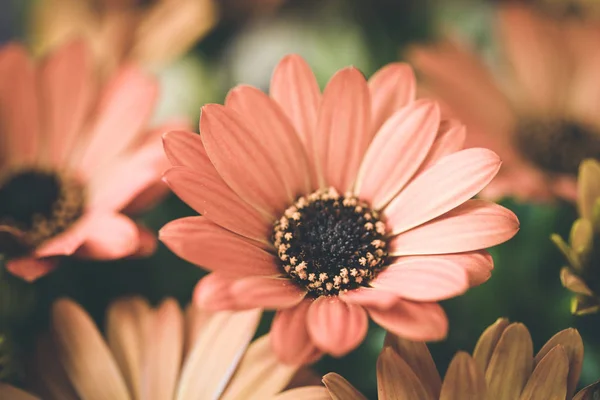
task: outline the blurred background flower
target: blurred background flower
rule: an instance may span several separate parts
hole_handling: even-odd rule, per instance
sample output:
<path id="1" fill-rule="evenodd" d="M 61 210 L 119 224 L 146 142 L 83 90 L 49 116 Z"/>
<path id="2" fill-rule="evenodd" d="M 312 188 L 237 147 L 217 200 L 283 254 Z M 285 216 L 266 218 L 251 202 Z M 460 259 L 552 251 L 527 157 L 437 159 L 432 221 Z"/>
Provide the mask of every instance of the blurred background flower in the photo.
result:
<path id="1" fill-rule="evenodd" d="M 197 119 L 200 106 L 206 102 L 222 103 L 228 90 L 237 83 L 249 83 L 267 89 L 272 70 L 283 54 L 295 52 L 304 56 L 313 67 L 321 88 L 333 71 L 352 63 L 368 76 L 386 63 L 397 61 L 410 45 L 450 33 L 471 46 L 494 76 L 506 66 L 506 58 L 502 57 L 494 23 L 501 0 L 284 0 L 217 0 L 209 7 L 214 11 L 195 20 L 204 30 L 184 46 L 177 42 L 165 53 L 163 48 L 147 49 L 134 54 L 152 54 L 145 67 L 158 75 L 162 93 L 153 122 L 159 123 L 171 116 L 185 114 L 193 121 Z M 545 204 L 532 204 L 507 198 L 501 203 L 517 213 L 522 228 L 514 239 L 491 250 L 495 263 L 494 275 L 489 281 L 461 297 L 441 303 L 451 321 L 447 341 L 428 346 L 442 375 L 459 349 L 471 349 L 483 330 L 500 315 L 526 323 L 536 349 L 556 332 L 574 325 L 581 333 L 586 349 L 579 387 L 595 382 L 600 375 L 600 320 L 595 314 L 574 318 L 570 312 L 571 292 L 563 287 L 559 278 L 564 259 L 548 237 L 554 232 L 566 239 L 578 213 L 573 205 L 558 200 Z M 99 326 L 104 326 L 105 311 L 115 298 L 125 295 L 141 295 L 154 305 L 171 295 L 184 304 L 189 301 L 195 284 L 203 274 L 202 270 L 180 259 L 161 245 L 151 258 L 129 259 L 110 262 L 67 260 L 60 269 L 30 285 L 20 280 L 10 280 L 8 293 L 15 301 L 1 304 L 1 311 L 25 320 L 26 324 L 9 323 L 14 344 L 30 350 L 28 332 L 45 329 L 49 322 L 50 306 L 57 297 L 70 296 L 82 305 Z M 47 10 L 44 0 L 8 0 L 0 3 L 0 40 L 21 39 L 32 45 L 39 55 L 49 50 L 59 35 L 40 36 L 42 27 L 65 22 L 65 31 L 74 32 L 63 18 L 34 28 L 34 21 L 53 16 Z M 357 350 L 340 359 L 326 357 L 314 367 L 322 374 L 333 371 L 343 376 L 369 398 L 376 398 L 377 388 L 375 365 L 386 332 L 372 324 L 366 339 Z M 142 215 L 143 225 L 155 232 L 169 221 L 196 213 L 172 194 Z M 584 26 L 597 21 L 591 10 L 583 13 L 564 12 L 576 3 L 593 5 L 593 0 L 534 0 L 537 9 L 553 17 L 578 16 Z M 106 9 L 115 9 L 115 1 L 71 0 L 85 13 L 83 32 L 98 30 Z M 134 37 L 142 21 L 159 4 L 170 1 L 129 1 L 119 2 L 130 12 L 120 18 L 134 22 L 125 30 Z M 108 54 L 109 66 L 117 60 L 135 61 L 130 40 L 124 53 L 122 41 L 115 49 L 117 56 Z M 272 314 L 266 312 L 258 329 L 259 334 L 267 332 Z M 107 50 L 104 34 L 95 39 Z M 465 82 L 472 78 L 469 72 L 459 71 Z M 587 46 L 583 37 L 577 43 Z M 57 16 L 63 15 L 57 5 Z M 158 54 L 169 54 L 165 59 Z"/>

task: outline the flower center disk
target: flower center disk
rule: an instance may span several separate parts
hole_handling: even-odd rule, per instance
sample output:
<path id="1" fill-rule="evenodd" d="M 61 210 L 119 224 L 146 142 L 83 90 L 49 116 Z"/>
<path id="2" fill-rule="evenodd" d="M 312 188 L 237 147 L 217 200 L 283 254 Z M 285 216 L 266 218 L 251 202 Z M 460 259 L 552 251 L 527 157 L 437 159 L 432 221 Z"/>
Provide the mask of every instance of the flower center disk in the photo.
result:
<path id="1" fill-rule="evenodd" d="M 587 158 L 600 158 L 600 133 L 592 127 L 570 120 L 544 120 L 525 118 L 518 123 L 516 139 L 518 146 L 526 157 L 539 167 L 551 173 L 563 173 L 576 175 L 580 162 Z"/>
<path id="2" fill-rule="evenodd" d="M 378 213 L 370 208 L 368 204 L 352 196 L 341 196 L 330 187 L 299 198 L 274 225 L 273 242 L 285 273 L 316 297 L 323 295 L 335 295 L 367 284 L 383 267 L 387 258 L 386 227 L 379 217 Z"/>
<path id="3" fill-rule="evenodd" d="M 8 171 L 0 176 L 0 253 L 10 257 L 22 256 L 44 241 L 64 231 L 80 217 L 83 211 L 85 197 L 83 186 L 71 178 L 51 171 L 38 169 L 21 169 L 14 171 Z"/>

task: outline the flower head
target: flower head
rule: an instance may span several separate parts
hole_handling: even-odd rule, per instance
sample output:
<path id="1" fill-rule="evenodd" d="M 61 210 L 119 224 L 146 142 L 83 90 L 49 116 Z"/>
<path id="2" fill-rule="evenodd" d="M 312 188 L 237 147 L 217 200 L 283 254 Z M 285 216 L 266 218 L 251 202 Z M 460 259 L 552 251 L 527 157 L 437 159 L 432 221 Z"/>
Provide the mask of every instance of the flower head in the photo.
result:
<path id="1" fill-rule="evenodd" d="M 269 96 L 250 86 L 240 86 L 230 91 L 224 106 L 214 104 L 203 107 L 200 124 L 201 135 L 172 131 L 164 136 L 165 151 L 174 166 L 163 177 L 174 192 L 203 216 L 179 219 L 161 228 L 160 239 L 181 257 L 214 272 L 199 283 L 195 302 L 213 309 L 244 309 L 257 307 L 278 310 L 271 328 L 272 345 L 283 360 L 290 363 L 310 362 L 325 352 L 340 357 L 357 347 L 366 335 L 368 317 L 401 336 L 423 340 L 443 339 L 447 332 L 447 318 L 436 301 L 453 297 L 488 279 L 493 261 L 484 248 L 506 241 L 518 231 L 516 215 L 494 203 L 470 199 L 492 179 L 501 164 L 495 153 L 484 149 L 460 150 L 465 135 L 462 126 L 454 121 L 441 121 L 438 107 L 433 101 L 414 101 L 415 83 L 411 68 L 403 64 L 388 65 L 367 81 L 356 68 L 344 68 L 333 77 L 322 95 L 310 69 L 299 56 L 284 57 L 274 72 Z"/>
<path id="2" fill-rule="evenodd" d="M 425 343 L 408 341 L 388 334 L 377 364 L 378 393 L 380 399 L 469 400 L 492 398 L 499 400 L 530 399 L 592 399 L 595 392 L 600 394 L 600 383 L 596 383 L 585 388 L 573 397 L 582 367 L 583 359 L 583 344 L 579 333 L 574 329 L 566 329 L 553 336 L 534 357 L 531 337 L 526 327 L 519 323 L 510 323 L 505 319 L 499 319 L 482 334 L 472 355 L 461 351 L 455 355 L 442 381 Z M 333 399 L 360 400 L 365 398 L 343 378 L 335 373 L 324 375 L 323 379 Z"/>
<path id="3" fill-rule="evenodd" d="M 166 160 L 162 152 L 158 134 L 183 124 L 170 123 L 156 130 L 148 129 L 147 124 L 155 102 L 157 91 L 156 82 L 134 67 L 123 67 L 98 90 L 86 47 L 80 42 L 73 42 L 62 47 L 36 65 L 29 59 L 24 48 L 16 44 L 9 44 L 0 49 L 0 252 L 8 260 L 6 264 L 9 271 L 30 281 L 54 268 L 56 257 L 75 254 L 98 259 L 114 259 L 138 253 L 145 254 L 153 251 L 155 243 L 153 235 L 136 225 L 121 212 L 126 208 L 132 211 L 155 199 L 161 192 L 159 179 Z"/>
<path id="4" fill-rule="evenodd" d="M 100 332 L 89 315 L 76 303 L 67 299 L 58 300 L 53 306 L 51 336 L 42 338 L 36 351 L 30 382 L 44 399 L 82 398 L 133 399 L 246 399 L 250 398 L 273 399 L 286 387 L 298 369 L 278 362 L 271 350 L 266 336 L 250 343 L 260 318 L 260 311 L 210 313 L 191 306 L 184 313 L 173 299 L 166 299 L 155 309 L 139 297 L 115 301 L 107 311 L 106 339 Z M 287 398 L 310 399 L 322 398 L 326 388 L 318 386 L 307 386 L 286 392 Z M 0 385 L 0 394 L 9 389 Z"/>
<path id="5" fill-rule="evenodd" d="M 579 315 L 594 313 L 600 311 L 600 250 L 598 246 L 600 242 L 600 163 L 592 158 L 582 161 L 579 172 L 578 185 L 578 206 L 581 217 L 574 222 L 569 237 L 569 243 L 567 243 L 557 234 L 552 235 L 551 238 L 564 255 L 569 265 L 562 268 L 560 277 L 563 285 L 576 294 L 572 300 L 571 310 L 574 314 Z"/>
<path id="6" fill-rule="evenodd" d="M 537 13 L 527 6 L 511 4 L 500 6 L 498 36 L 506 56 L 505 69 L 499 68 L 497 76 L 493 76 L 483 63 L 461 45 L 448 41 L 430 46 L 416 46 L 408 55 L 424 78 L 425 93 L 438 97 L 447 106 L 447 112 L 462 120 L 468 127 L 466 146 L 485 146 L 497 152 L 505 163 L 497 177 L 481 195 L 491 198 L 513 195 L 522 199 L 544 200 L 559 197 L 574 200 L 576 196 L 576 175 L 579 164 L 586 157 L 600 157 L 600 119 L 596 110 L 598 56 L 595 50 L 600 39 L 600 29 L 577 18 L 558 20 Z"/>
<path id="7" fill-rule="evenodd" d="M 83 37 L 90 42 L 96 60 L 103 73 L 108 74 L 124 62 L 159 63 L 170 61 L 186 51 L 201 37 L 210 31 L 216 20 L 216 8 L 213 0 L 152 0 L 148 1 L 126 0 L 42 0 L 34 7 L 32 29 L 33 43 L 37 53 L 44 54 L 73 37 Z"/>

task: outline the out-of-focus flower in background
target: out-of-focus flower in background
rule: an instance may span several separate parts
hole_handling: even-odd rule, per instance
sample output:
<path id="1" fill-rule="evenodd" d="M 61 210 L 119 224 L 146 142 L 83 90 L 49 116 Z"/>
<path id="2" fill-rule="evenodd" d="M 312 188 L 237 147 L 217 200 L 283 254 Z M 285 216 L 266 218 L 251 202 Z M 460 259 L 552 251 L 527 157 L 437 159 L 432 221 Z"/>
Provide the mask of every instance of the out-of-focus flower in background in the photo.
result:
<path id="1" fill-rule="evenodd" d="M 452 41 L 446 41 L 428 46 L 415 46 L 407 54 L 423 77 L 425 96 L 433 95 L 441 99 L 448 113 L 456 116 L 467 125 L 467 146 L 481 146 L 493 149 L 500 155 L 504 165 L 497 177 L 481 195 L 495 199 L 512 194 L 521 199 L 545 200 L 557 197 L 576 200 L 576 174 L 579 164 L 584 158 L 600 156 L 600 120 L 597 107 L 600 88 L 597 72 L 600 65 L 600 54 L 596 51 L 600 40 L 600 28 L 576 18 L 552 19 L 523 5 L 502 5 L 499 9 L 499 37 L 505 56 L 502 63 L 492 71 L 479 59 L 462 45 Z"/>
<path id="2" fill-rule="evenodd" d="M 574 314 L 579 315 L 594 313 L 600 311 L 600 162 L 593 159 L 588 159 L 583 161 L 580 167 L 578 182 L 578 206 L 581 217 L 572 225 L 568 244 L 558 235 L 554 234 L 552 238 L 567 260 L 569 265 L 561 269 L 561 280 L 564 286 L 576 294 L 572 301 L 571 309 Z"/>
<path id="3" fill-rule="evenodd" d="M 133 0 L 41 0 L 35 3 L 30 25 L 32 45 L 35 53 L 43 55 L 67 41 L 79 37 L 83 37 L 90 42 L 98 66 L 105 76 L 124 62 L 132 61 L 147 65 L 163 64 L 173 60 L 182 54 L 195 44 L 197 40 L 209 32 L 217 22 L 217 10 L 214 0 L 153 0 L 149 1 Z"/>
<path id="4" fill-rule="evenodd" d="M 369 314 L 374 321 L 401 336 L 419 340 L 440 340 L 447 334 L 447 318 L 437 301 L 454 297 L 490 278 L 493 260 L 484 249 L 506 241 L 518 232 L 518 220 L 512 212 L 492 202 L 470 199 L 486 186 L 500 168 L 500 159 L 488 149 L 463 149 L 464 129 L 457 121 L 441 121 L 439 107 L 432 101 L 414 101 L 415 89 L 414 75 L 409 66 L 399 63 L 389 65 L 376 72 L 368 82 L 357 68 L 343 68 L 332 77 L 322 95 L 310 67 L 298 55 L 285 56 L 274 72 L 269 95 L 251 86 L 242 85 L 230 91 L 224 105 L 206 105 L 201 112 L 200 135 L 187 132 L 171 132 L 165 135 L 165 151 L 174 166 L 163 177 L 174 192 L 202 216 L 175 220 L 161 229 L 159 238 L 180 257 L 214 272 L 198 284 L 194 301 L 210 309 L 245 309 L 255 307 L 278 310 L 270 330 L 273 346 L 286 363 L 309 363 L 325 353 L 340 357 L 355 349 L 366 336 Z"/>
<path id="5" fill-rule="evenodd" d="M 532 340 L 526 327 L 519 323 L 510 324 L 506 319 L 499 319 L 482 334 L 471 356 L 463 351 L 456 353 L 442 381 L 425 343 L 408 341 L 388 334 L 377 363 L 378 394 L 380 399 L 469 400 L 493 399 L 497 400 L 534 399 L 563 399 L 592 400 L 600 391 L 600 383 L 585 388 L 573 397 L 582 367 L 584 351 L 581 337 L 576 329 L 565 329 L 549 339 L 534 357 Z M 324 376 L 324 381 L 334 400 L 364 400 L 365 398 L 342 377 L 333 372 Z"/>
<path id="6" fill-rule="evenodd" d="M 279 399 L 277 395 L 285 389 L 298 371 L 298 366 L 286 366 L 278 362 L 268 343 L 268 337 L 262 337 L 250 343 L 260 319 L 260 310 L 212 313 L 190 306 L 184 313 L 173 299 L 164 300 L 156 309 L 140 298 L 128 298 L 115 301 L 108 307 L 105 339 L 87 312 L 76 303 L 67 299 L 58 300 L 53 306 L 50 336 L 41 337 L 31 363 L 31 370 L 27 380 L 34 391 L 44 399 L 52 400 L 102 398 L 118 400 L 125 399 L 177 399 L 181 400 L 224 399 L 230 400 L 263 399 Z M 283 392 L 287 399 L 321 399 L 327 393 L 323 386 L 306 386 Z M 7 393 L 15 388 L 0 384 L 0 397 Z M 5 397 L 13 400 L 33 398 L 23 393 L 23 397 Z"/>
<path id="7" fill-rule="evenodd" d="M 0 253 L 7 259 L 6 266 L 9 272 L 32 281 L 56 267 L 57 257 L 73 255 L 96 259 L 115 259 L 135 254 L 148 255 L 154 251 L 155 239 L 153 234 L 124 215 L 122 211 L 134 212 L 156 201 L 165 192 L 159 178 L 166 165 L 159 138 L 164 131 L 188 125 L 175 121 L 152 130 L 147 126 L 156 102 L 157 86 L 156 81 L 135 67 L 122 67 L 103 85 L 98 84 L 88 50 L 83 42 L 75 41 L 60 47 L 37 65 L 30 60 L 25 49 L 17 44 L 10 44 L 0 49 L 0 216 Z"/>

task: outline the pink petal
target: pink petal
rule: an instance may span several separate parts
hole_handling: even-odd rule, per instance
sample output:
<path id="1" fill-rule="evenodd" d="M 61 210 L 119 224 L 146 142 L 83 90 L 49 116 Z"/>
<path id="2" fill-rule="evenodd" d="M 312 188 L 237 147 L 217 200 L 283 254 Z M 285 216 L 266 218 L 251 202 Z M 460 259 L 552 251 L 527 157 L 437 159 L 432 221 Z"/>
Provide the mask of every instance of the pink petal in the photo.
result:
<path id="1" fill-rule="evenodd" d="M 175 167 L 168 170 L 163 177 L 164 180 L 178 197 L 200 214 L 226 229 L 243 236 L 270 245 L 268 238 L 272 231 L 272 225 L 255 209 L 246 203 L 225 184 L 211 164 L 200 170 L 194 171 L 186 167 Z"/>
<path id="2" fill-rule="evenodd" d="M 399 234 L 435 218 L 467 201 L 481 190 L 489 183 L 499 170 L 501 162 L 495 153 L 487 149 L 473 148 L 460 151 L 445 157 L 433 166 L 414 179 L 385 209 L 385 215 L 392 234 Z"/>
<path id="3" fill-rule="evenodd" d="M 0 139 L 0 165 L 4 162 L 31 163 L 36 159 L 39 143 L 39 130 L 38 101 L 36 97 L 36 72 L 32 63 L 29 59 L 25 48 L 15 43 L 11 43 L 0 49 L 0 131 L 2 135 Z"/>
<path id="4" fill-rule="evenodd" d="M 229 92 L 225 102 L 226 107 L 230 108 L 240 113 L 248 125 L 252 126 L 251 132 L 260 132 L 257 138 L 269 151 L 278 169 L 285 178 L 286 188 L 293 198 L 305 193 L 310 192 L 313 187 L 311 179 L 315 172 L 309 172 L 313 167 L 308 161 L 305 148 L 290 121 L 275 101 L 258 89 L 247 85 L 240 85 Z"/>
<path id="5" fill-rule="evenodd" d="M 319 349 L 336 357 L 340 357 L 355 349 L 365 338 L 368 328 L 368 319 L 367 314 L 363 307 L 345 302 L 341 300 L 336 296 L 325 297 L 321 296 L 312 302 L 307 314 L 308 333 L 311 337 L 313 342 Z"/>
<path id="6" fill-rule="evenodd" d="M 395 256 L 410 255 L 418 255 L 456 253 L 477 250 L 497 245 L 504 242 L 514 236 L 519 228 L 519 222 L 516 216 L 509 210 L 496 204 L 482 200 L 469 200 L 464 204 L 436 219 L 395 237 L 389 242 L 390 254 Z"/>
<path id="7" fill-rule="evenodd" d="M 187 217 L 172 221 L 163 227 L 159 233 L 159 239 L 173 252 L 187 261 L 212 271 L 217 271 L 237 276 L 276 275 L 280 272 L 277 266 L 277 260 L 274 256 L 242 237 L 230 232 L 211 222 L 204 217 Z"/>
<path id="8" fill-rule="evenodd" d="M 259 276 L 240 279 L 233 284 L 230 290 L 238 306 L 247 309 L 256 308 L 271 309 L 275 310 L 293 307 L 302 301 L 306 295 L 306 290 L 302 290 L 293 282 L 286 278 L 258 277 Z"/>
<path id="9" fill-rule="evenodd" d="M 155 141 L 147 144 L 143 147 L 119 156 L 105 168 L 97 170 L 91 175 L 88 185 L 89 197 L 89 207 L 97 210 L 118 211 L 122 209 L 134 199 L 152 185 L 158 183 L 163 172 L 169 164 L 162 148 L 159 135 L 155 135 Z"/>
<path id="10" fill-rule="evenodd" d="M 307 312 L 313 300 L 306 299 L 296 306 L 288 309 L 278 310 L 273 320 L 271 327 L 270 335 L 272 347 L 281 362 L 292 365 L 301 365 L 313 362 L 320 358 L 322 354 L 313 343 L 309 335 L 307 328 Z"/>
<path id="11" fill-rule="evenodd" d="M 367 84 L 361 72 L 355 68 L 350 67 L 338 71 L 330 80 L 324 92 L 317 125 L 317 132 L 318 166 L 323 173 L 325 181 L 321 185 L 332 186 L 341 193 L 345 193 L 352 187 L 361 162 L 371 138 L 370 127 L 370 96 Z"/>
<path id="12" fill-rule="evenodd" d="M 275 219 L 293 200 L 286 188 L 285 180 L 287 179 L 277 167 L 270 154 L 270 150 L 259 141 L 257 136 L 249 130 L 242 116 L 236 112 L 223 106 L 215 104 L 203 106 L 201 115 L 200 126 L 202 140 L 206 151 L 210 159 L 224 181 L 246 202 Z"/>
<path id="13" fill-rule="evenodd" d="M 239 278 L 217 273 L 211 273 L 200 280 L 196 285 L 193 294 L 193 303 L 197 306 L 210 311 L 233 310 L 237 309 L 235 300 L 230 290 L 234 282 Z"/>
<path id="14" fill-rule="evenodd" d="M 385 310 L 374 308 L 366 308 L 370 316 L 375 322 L 387 330 L 403 338 L 415 341 L 425 341 L 440 340 L 446 337 L 448 329 L 448 320 L 442 308 L 436 303 L 431 303 L 413 302 L 405 300 L 399 300 L 395 306 Z"/>
<path id="15" fill-rule="evenodd" d="M 138 257 L 147 257 L 151 255 L 156 251 L 157 245 L 157 239 L 155 233 L 147 228 L 137 224 L 139 242 L 138 247 L 133 256 Z"/>
<path id="16" fill-rule="evenodd" d="M 89 114 L 94 86 L 93 73 L 89 51 L 83 41 L 75 41 L 60 48 L 49 56 L 40 68 L 40 82 L 41 110 L 44 126 L 45 144 L 49 152 L 48 157 L 52 165 L 62 165 L 70 155 L 77 136 L 81 131 L 84 123 Z"/>
<path id="17" fill-rule="evenodd" d="M 293 125 L 297 133 L 304 144 L 311 170 L 316 170 L 316 132 L 317 118 L 321 96 L 318 84 L 310 68 L 304 60 L 298 55 L 288 55 L 281 60 L 273 73 L 270 89 L 270 95 L 278 103 Z M 313 176 L 315 184 L 317 181 L 316 176 Z"/>
<path id="18" fill-rule="evenodd" d="M 371 283 L 374 288 L 384 291 L 388 291 L 408 300 L 430 302 L 442 300 L 454 297 L 463 293 L 469 288 L 468 276 L 464 268 L 454 260 L 442 258 L 424 256 L 407 259 L 401 259 L 383 270 Z"/>
<path id="19" fill-rule="evenodd" d="M 406 185 L 416 172 L 427 155 L 436 136 L 440 120 L 440 114 L 439 107 L 432 101 L 420 101 L 411 104 L 394 113 L 384 124 L 374 138 L 363 159 L 358 175 L 354 191 L 362 199 L 368 200 L 375 209 L 380 209 L 386 204 Z"/>
<path id="20" fill-rule="evenodd" d="M 393 63 L 385 66 L 379 70 L 370 78 L 368 83 L 371 94 L 372 118 L 372 134 L 374 135 L 391 115 L 414 100 L 416 95 L 416 80 L 412 69 L 408 64 L 402 63 Z"/>
<path id="21" fill-rule="evenodd" d="M 354 304 L 365 307 L 376 307 L 380 309 L 385 309 L 394 306 L 398 300 L 399 297 L 390 292 L 382 291 L 368 287 L 359 287 L 359 288 L 340 293 L 339 298 L 343 301 L 352 304 Z"/>
<path id="22" fill-rule="evenodd" d="M 100 100 L 95 124 L 91 130 L 89 140 L 79 156 L 80 163 L 77 167 L 84 175 L 88 176 L 99 167 L 111 160 L 135 142 L 145 127 L 150 117 L 154 107 L 158 91 L 157 82 L 137 68 L 131 67 L 121 69 L 106 86 Z"/>
<path id="23" fill-rule="evenodd" d="M 419 174 L 427 169 L 444 157 L 463 149 L 466 136 L 466 127 L 456 120 L 445 120 L 441 122 L 437 136 L 429 151 L 429 153 L 423 162 L 419 170 L 415 175 Z"/>
<path id="24" fill-rule="evenodd" d="M 490 254 L 485 250 L 479 250 L 477 251 L 473 251 L 461 253 L 449 254 L 444 254 L 436 256 L 436 258 L 441 258 L 449 260 L 463 267 L 468 275 L 469 285 L 471 287 L 477 286 L 487 281 L 491 277 L 491 273 L 494 267 L 493 260 Z"/>
<path id="25" fill-rule="evenodd" d="M 163 144 L 164 150 L 169 160 L 173 166 L 186 166 L 196 171 L 200 171 L 208 165 L 212 165 L 204 148 L 200 135 L 192 132 L 180 131 L 169 131 L 163 135 Z"/>
<path id="26" fill-rule="evenodd" d="M 103 215 L 99 216 L 94 213 L 86 213 L 78 219 L 72 227 L 55 237 L 41 244 L 35 251 L 35 257 L 69 256 L 73 254 L 83 243 L 86 239 L 89 231 L 93 229 L 95 221 L 100 218 L 101 219 Z"/>
<path id="27" fill-rule="evenodd" d="M 121 214 L 110 214 L 97 214 L 94 219 L 90 224 L 89 229 L 84 242 L 77 252 L 77 256 L 88 258 L 103 260 L 110 260 L 117 259 L 134 254 L 139 247 L 139 232 L 135 223 L 127 217 Z"/>
<path id="28" fill-rule="evenodd" d="M 58 265 L 58 260 L 54 259 L 19 258 L 6 261 L 6 268 L 10 273 L 23 279 L 29 282 L 32 282 L 45 275 L 53 271 Z"/>

